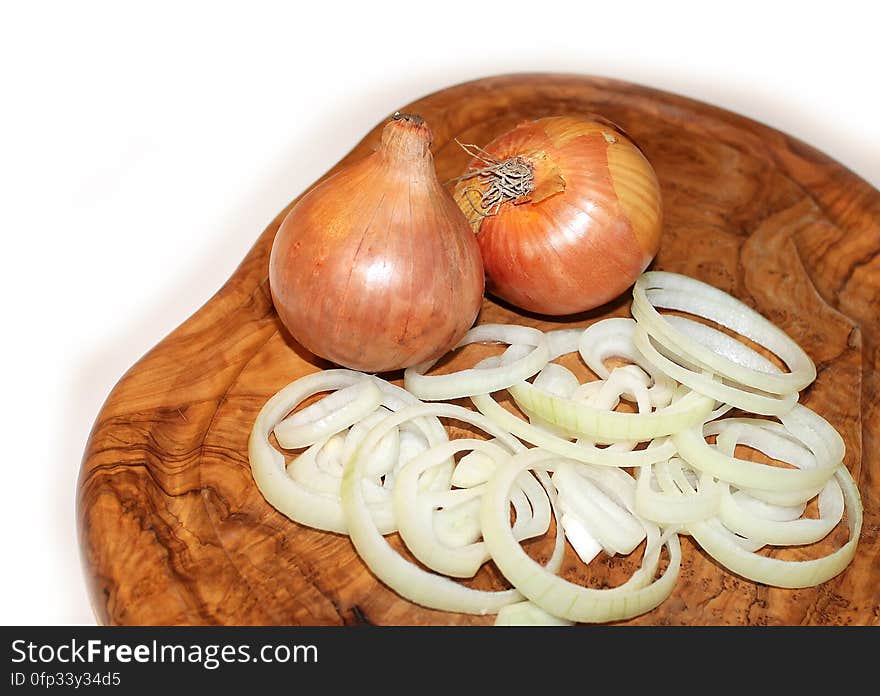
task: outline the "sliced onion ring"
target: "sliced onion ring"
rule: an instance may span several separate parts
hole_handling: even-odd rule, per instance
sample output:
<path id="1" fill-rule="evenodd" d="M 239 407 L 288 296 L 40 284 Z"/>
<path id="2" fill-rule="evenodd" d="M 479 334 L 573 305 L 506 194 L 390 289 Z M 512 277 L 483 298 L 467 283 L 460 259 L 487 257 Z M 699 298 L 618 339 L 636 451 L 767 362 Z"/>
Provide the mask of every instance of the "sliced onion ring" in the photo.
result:
<path id="1" fill-rule="evenodd" d="M 669 435 L 689 426 L 703 423 L 714 407 L 714 400 L 692 391 L 670 405 L 647 414 L 637 413 L 625 413 L 596 408 L 579 401 L 562 398 L 543 391 L 524 381 L 511 386 L 508 390 L 516 402 L 522 409 L 539 416 L 553 425 L 573 434 L 608 441 L 622 440 L 643 442 L 658 437 Z"/>
<path id="2" fill-rule="evenodd" d="M 717 433 L 725 427 L 724 421 L 714 421 L 702 426 L 695 426 L 673 434 L 671 438 L 678 450 L 679 454 L 690 466 L 709 473 L 719 479 L 748 490 L 758 498 L 762 491 L 779 492 L 805 491 L 810 498 L 826 483 L 841 462 L 835 450 L 821 449 L 812 443 L 804 443 L 815 455 L 817 464 L 814 468 L 792 469 L 773 466 L 729 456 L 706 442 L 705 437 Z M 795 437 L 802 431 L 797 426 L 804 420 L 813 420 L 796 415 L 794 422 L 797 433 L 789 433 Z M 753 438 L 754 446 L 766 447 L 757 439 Z M 804 406 L 796 405 L 794 410 L 808 410 Z M 789 462 L 795 465 L 799 462 Z"/>
<path id="3" fill-rule="evenodd" d="M 782 546 L 811 544 L 822 539 L 836 527 L 842 518 L 845 502 L 840 486 L 835 477 L 825 484 L 818 497 L 819 518 L 815 519 L 811 518 L 799 518 L 791 520 L 773 520 L 757 516 L 738 503 L 738 498 L 731 493 L 729 484 L 722 486 L 721 502 L 718 517 L 723 525 L 735 533 L 766 545 Z"/>
<path id="4" fill-rule="evenodd" d="M 554 360 L 564 355 L 577 351 L 585 329 L 574 328 L 576 329 L 560 329 L 546 332 L 545 336 L 548 342 L 549 356 L 550 361 Z"/>
<path id="5" fill-rule="evenodd" d="M 363 374 L 349 370 L 339 369 L 310 374 L 286 386 L 269 399 L 258 414 L 249 437 L 248 450 L 253 477 L 260 492 L 271 505 L 291 519 L 302 524 L 322 530 L 345 533 L 347 528 L 341 509 L 332 496 L 310 490 L 288 476 L 285 465 L 284 455 L 273 447 L 268 439 L 274 427 L 289 413 L 307 398 L 319 393 L 363 384 L 366 392 L 372 392 L 371 401 L 382 398 L 378 386 Z"/>
<path id="6" fill-rule="evenodd" d="M 601 475 L 613 470 L 559 459 L 552 479 L 557 488 L 559 507 L 563 515 L 575 519 L 585 531 L 599 543 L 608 555 L 628 555 L 645 539 L 646 531 L 641 521 L 633 514 L 631 501 L 632 491 L 625 490 L 621 493 L 620 486 L 613 486 L 610 491 L 604 488 L 608 483 Z M 629 479 L 628 486 L 634 490 L 636 481 L 620 469 L 613 469 Z"/>
<path id="7" fill-rule="evenodd" d="M 688 527 L 689 532 L 705 551 L 723 566 L 748 579 L 768 585 L 787 588 L 797 588 L 810 587 L 826 582 L 844 570 L 854 557 L 863 522 L 863 508 L 858 489 L 851 475 L 844 465 L 837 467 L 834 474 L 842 490 L 846 506 L 847 523 L 850 535 L 847 543 L 825 557 L 803 561 L 787 561 L 755 554 L 732 542 L 720 521 L 716 519 L 692 523 Z"/>
<path id="8" fill-rule="evenodd" d="M 268 438 L 274 427 L 288 414 L 308 398 L 322 392 L 331 392 L 355 385 L 363 385 L 364 392 L 370 394 L 371 404 L 378 393 L 381 402 L 390 409 L 397 409 L 409 403 L 419 404 L 417 399 L 400 388 L 376 377 L 345 369 L 335 369 L 306 375 L 283 388 L 266 402 L 255 420 L 248 442 L 249 460 L 256 485 L 266 500 L 279 511 L 294 521 L 316 529 L 343 534 L 349 531 L 338 493 L 325 490 L 326 486 L 313 488 L 290 476 L 286 467 L 284 455 L 271 445 Z M 419 430 L 429 446 L 449 439 L 446 430 L 438 419 L 427 416 L 409 421 L 408 425 Z M 368 510 L 378 530 L 385 535 L 395 530 L 390 498 L 383 504 L 368 504 Z M 325 440 L 320 440 L 299 456 L 316 457 Z M 325 430 L 329 435 L 343 420 L 324 421 Z M 452 463 L 451 459 L 448 468 L 451 476 Z"/>
<path id="9" fill-rule="evenodd" d="M 631 618 L 655 608 L 672 592 L 680 567 L 681 553 L 677 534 L 671 533 L 662 540 L 656 527 L 651 525 L 641 567 L 625 584 L 614 588 L 599 590 L 576 585 L 540 566 L 522 548 L 512 534 L 508 506 L 511 489 L 518 475 L 529 469 L 552 471 L 559 460 L 558 456 L 539 450 L 529 450 L 513 457 L 507 466 L 497 470 L 490 480 L 480 509 L 484 539 L 497 566 L 505 576 L 523 595 L 550 615 L 576 622 L 593 623 Z M 655 580 L 654 576 L 659 562 L 661 544 L 665 544 L 669 553 L 669 563 L 662 575 Z"/>
<path id="10" fill-rule="evenodd" d="M 373 381 L 364 375 L 352 372 L 350 379 L 356 381 L 335 391 L 313 404 L 285 418 L 274 427 L 274 433 L 279 444 L 286 449 L 295 449 L 308 446 L 323 438 L 328 437 L 353 425 L 372 412 L 378 407 L 382 399 L 381 392 Z"/>
<path id="11" fill-rule="evenodd" d="M 361 482 L 365 473 L 369 454 L 389 430 L 410 419 L 429 416 L 452 418 L 475 426 L 495 437 L 512 452 L 524 449 L 521 443 L 491 421 L 480 414 L 452 404 L 431 404 L 405 408 L 390 416 L 371 430 L 357 452 L 345 465 L 341 494 L 351 541 L 361 558 L 377 577 L 401 596 L 429 608 L 473 614 L 492 614 L 508 604 L 523 599 L 516 589 L 493 592 L 472 589 L 452 579 L 427 571 L 405 559 L 394 550 L 376 528 L 363 497 Z M 565 547 L 564 537 L 559 527 L 553 553 L 548 562 L 549 573 L 556 572 L 562 563 Z M 545 475 L 543 482 L 549 494 L 553 485 Z"/>
<path id="12" fill-rule="evenodd" d="M 331 437 L 320 440 L 312 445 L 289 463 L 286 470 L 288 476 L 305 487 L 317 492 L 325 493 L 331 495 L 337 495 L 341 478 L 341 460 L 339 460 L 340 467 L 338 472 L 334 472 L 322 467 L 320 462 L 325 462 L 329 459 L 335 459 L 342 447 L 341 442 L 344 438 L 340 433 Z M 333 450 L 329 455 L 326 450 Z"/>
<path id="13" fill-rule="evenodd" d="M 447 490 L 440 492 L 420 492 L 419 482 L 422 472 L 462 451 L 479 452 L 493 460 L 494 468 L 503 465 L 511 453 L 495 443 L 468 438 L 459 438 L 439 445 L 423 453 L 405 465 L 398 474 L 393 493 L 394 511 L 399 533 L 408 548 L 418 560 L 434 571 L 454 577 L 472 577 L 489 558 L 484 543 L 477 541 L 454 547 L 444 544 L 435 532 L 435 510 L 439 508 L 448 513 L 460 508 L 471 499 L 482 495 L 485 485 L 470 489 Z M 546 493 L 534 478 L 530 476 L 522 482 L 528 504 L 520 508 L 521 513 L 517 515 L 515 530 L 519 540 L 542 534 L 549 528 L 550 508 Z"/>
<path id="14" fill-rule="evenodd" d="M 534 347 L 525 356 L 508 364 L 482 368 L 476 367 L 442 375 L 428 375 L 424 374 L 438 361 L 429 361 L 407 369 L 404 374 L 405 388 L 418 398 L 430 401 L 467 397 L 476 394 L 489 393 L 507 388 L 538 373 L 549 362 L 550 354 L 547 340 L 544 333 L 534 328 L 514 325 L 486 324 L 471 329 L 457 345 L 456 349 L 472 343 L 482 342 L 503 343 L 511 345 L 524 345 Z"/>
<path id="15" fill-rule="evenodd" d="M 638 466 L 672 456 L 675 450 L 671 442 L 665 443 L 663 449 L 650 452 L 645 450 L 631 451 L 620 451 L 614 447 L 602 448 L 596 447 L 588 442 L 574 443 L 553 432 L 554 427 L 545 425 L 541 419 L 532 414 L 526 413 L 542 425 L 538 425 L 523 420 L 504 408 L 493 399 L 491 395 L 472 395 L 471 400 L 478 410 L 509 432 L 527 442 L 557 454 L 580 462 L 618 467 L 629 467 Z M 503 356 L 492 356 L 481 361 L 477 367 L 489 367 L 503 363 Z M 601 389 L 601 383 L 591 382 L 580 385 L 577 391 L 583 391 L 593 385 Z"/>
<path id="16" fill-rule="evenodd" d="M 782 415 L 791 410 L 798 397 L 797 393 L 781 396 L 757 393 L 752 390 L 724 383 L 705 371 L 698 372 L 678 364 L 660 353 L 652 343 L 651 338 L 643 326 L 638 326 L 634 333 L 634 342 L 639 351 L 663 370 L 666 374 L 695 391 L 718 401 L 753 413 L 765 415 Z"/>
<path id="17" fill-rule="evenodd" d="M 574 622 L 552 616 L 536 605 L 527 601 L 522 601 L 505 606 L 499 611 L 494 626 L 571 626 Z"/>
<path id="18" fill-rule="evenodd" d="M 816 377 L 815 365 L 803 349 L 783 331 L 754 310 L 722 290 L 687 276 L 669 272 L 653 271 L 645 273 L 636 281 L 633 290 L 632 314 L 650 335 L 681 356 L 695 360 L 712 371 L 736 383 L 763 391 L 781 395 L 793 394 L 811 383 Z M 763 346 L 783 360 L 791 372 L 778 374 L 756 370 L 733 361 L 677 330 L 655 307 L 682 311 L 711 320 Z"/>
<path id="19" fill-rule="evenodd" d="M 514 435 L 525 441 L 556 455 L 584 463 L 625 468 L 663 461 L 675 453 L 675 448 L 671 441 L 667 441 L 661 447 L 629 451 L 618 451 L 575 443 L 552 434 L 525 421 L 496 402 L 491 395 L 472 395 L 471 400 L 480 412 Z"/>
<path id="20" fill-rule="evenodd" d="M 611 371 L 604 361 L 614 357 L 623 358 L 642 368 L 654 380 L 648 390 L 654 407 L 666 406 L 671 402 L 675 386 L 674 381 L 646 358 L 636 347 L 633 340 L 636 323 L 633 319 L 626 317 L 613 317 L 598 321 L 590 326 L 581 334 L 578 345 L 578 351 L 585 363 L 599 378 L 607 379 Z"/>
<path id="21" fill-rule="evenodd" d="M 615 409 L 622 398 L 636 403 L 640 414 L 652 413 L 652 399 L 645 381 L 650 379 L 638 366 L 628 365 L 613 369 L 607 379 L 594 382 L 588 382 L 580 386 L 573 396 L 573 400 L 582 400 L 589 406 L 607 410 Z M 638 446 L 638 441 L 623 441 L 619 440 L 608 444 L 611 451 L 632 451 Z M 576 440 L 579 445 L 592 447 L 596 445 L 596 441 L 586 437 L 580 437 Z"/>
<path id="22" fill-rule="evenodd" d="M 713 517 L 717 515 L 720 505 L 720 487 L 712 476 L 705 472 L 701 473 L 696 490 L 689 485 L 676 485 L 675 478 L 682 479 L 681 460 L 674 457 L 667 461 L 644 467 L 638 472 L 635 505 L 635 510 L 638 515 L 662 525 L 673 524 L 683 524 Z M 655 490 L 650 483 L 655 477 L 660 487 L 660 491 Z"/>

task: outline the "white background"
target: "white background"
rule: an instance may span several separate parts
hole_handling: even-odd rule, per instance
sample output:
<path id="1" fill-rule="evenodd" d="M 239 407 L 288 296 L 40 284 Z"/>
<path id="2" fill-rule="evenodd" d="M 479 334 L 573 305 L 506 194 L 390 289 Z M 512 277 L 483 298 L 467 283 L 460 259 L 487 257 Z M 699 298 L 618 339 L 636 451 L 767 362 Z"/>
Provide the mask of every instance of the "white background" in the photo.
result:
<path id="1" fill-rule="evenodd" d="M 4 436 L 0 517 L 3 557 L 0 579 L 0 624 L 93 623 L 82 577 L 74 523 L 74 484 L 88 433 L 106 395 L 127 368 L 206 301 L 221 286 L 277 211 L 348 151 L 365 132 L 399 106 L 445 86 L 494 73 L 544 70 L 588 73 L 624 79 L 691 96 L 750 116 L 812 143 L 880 188 L 880 107 L 877 3 L 671 2 L 433 2 L 409 0 L 345 9 L 344 3 L 80 2 L 3 3 L 0 15 L 0 228 L 2 232 L 2 417 Z"/>

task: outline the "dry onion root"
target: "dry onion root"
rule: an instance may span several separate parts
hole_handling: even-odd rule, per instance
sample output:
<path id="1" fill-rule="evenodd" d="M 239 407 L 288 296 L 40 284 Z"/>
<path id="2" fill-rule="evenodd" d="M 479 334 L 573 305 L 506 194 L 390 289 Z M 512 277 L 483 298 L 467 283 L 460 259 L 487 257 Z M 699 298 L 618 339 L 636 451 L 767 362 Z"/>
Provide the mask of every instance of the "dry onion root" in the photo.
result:
<path id="1" fill-rule="evenodd" d="M 407 369 L 404 389 L 352 370 L 332 370 L 303 377 L 270 398 L 256 419 L 248 447 L 254 479 L 268 502 L 293 520 L 317 528 L 349 535 L 361 558 L 381 581 L 412 602 L 440 610 L 497 615 L 496 625 L 559 625 L 627 619 L 653 609 L 673 592 L 681 562 L 678 534 L 687 534 L 721 565 L 753 581 L 783 587 L 804 587 L 824 582 L 843 571 L 855 555 L 862 524 L 862 505 L 856 484 L 843 464 L 845 441 L 825 419 L 798 402 L 799 390 L 816 376 L 811 359 L 783 332 L 727 294 L 681 275 L 655 272 L 642 275 L 634 289 L 633 318 L 603 319 L 586 328 L 544 332 L 525 326 L 484 325 L 471 329 L 456 347 L 476 342 L 506 344 L 504 352 L 458 372 L 431 376 L 432 361 Z M 574 585 L 558 575 L 567 542 L 585 565 L 600 555 L 642 553 L 640 568 L 622 585 L 602 590 Z M 764 547 L 816 544 L 840 525 L 846 515 L 849 541 L 824 557 L 789 562 L 757 553 Z M 658 307 L 688 312 L 718 323 L 772 351 L 789 367 L 788 373 L 733 336 L 696 321 L 659 313 Z M 473 590 L 456 579 L 473 577 L 487 561 L 495 564 L 512 587 L 501 591 Z M 536 563 L 520 545 L 524 540 L 544 536 L 556 517 L 554 550 L 545 566 Z M 573 372 L 553 360 L 575 352 L 598 379 L 582 383 Z M 450 439 L 440 418 L 462 421 L 486 437 Z M 777 467 L 737 457 L 737 445 L 748 446 L 792 468 Z M 418 562 L 409 562 L 383 538 L 394 530 Z M 506 389 L 525 418 L 504 407 L 492 394 Z M 306 449 L 288 464 L 269 439 L 272 432 L 282 449 Z M 468 396 L 477 411 L 441 401 Z M 752 411 L 757 417 L 723 417 L 733 407 Z M 804 516 L 808 502 L 817 499 L 818 517 Z M 326 391 L 329 395 L 297 411 L 303 401 Z M 632 403 L 635 413 L 617 412 L 621 400 Z M 658 576 L 664 547 L 667 564 Z M 609 366 L 611 357 L 628 363 Z"/>

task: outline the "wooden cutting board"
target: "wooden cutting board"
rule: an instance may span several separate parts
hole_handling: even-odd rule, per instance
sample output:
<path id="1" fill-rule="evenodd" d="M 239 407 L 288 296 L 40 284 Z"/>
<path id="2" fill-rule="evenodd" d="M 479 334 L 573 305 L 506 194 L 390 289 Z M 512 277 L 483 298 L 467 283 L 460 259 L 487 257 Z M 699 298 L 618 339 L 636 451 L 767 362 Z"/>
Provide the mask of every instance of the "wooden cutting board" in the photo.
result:
<path id="1" fill-rule="evenodd" d="M 807 145 L 750 120 L 692 100 L 630 84 L 585 76 L 530 74 L 493 77 L 445 89 L 407 106 L 388 105 L 424 116 L 435 133 L 435 159 L 441 181 L 462 173 L 468 156 L 453 141 L 483 144 L 523 119 L 572 112 L 596 112 L 618 123 L 638 142 L 657 171 L 663 189 L 665 216 L 663 245 L 653 268 L 691 274 L 736 295 L 780 325 L 807 350 L 817 365 L 819 377 L 801 398 L 838 428 L 848 444 L 845 462 L 860 485 L 866 520 L 856 559 L 842 575 L 814 589 L 788 590 L 757 585 L 720 568 L 685 536 L 681 575 L 671 597 L 658 608 L 629 622 L 633 624 L 880 624 L 880 275 L 880 194 L 849 171 Z M 252 421 L 268 397 L 294 378 L 329 366 L 296 345 L 280 325 L 268 294 L 267 263 L 272 240 L 286 209 L 268 226 L 225 286 L 188 320 L 133 366 L 114 388 L 96 419 L 83 459 L 78 488 L 77 525 L 90 596 L 98 621 L 110 624 L 489 624 L 493 618 L 443 613 L 412 605 L 382 585 L 362 564 L 346 537 L 318 532 L 293 523 L 266 504 L 251 479 L 246 445 Z M 479 321 L 521 323 L 545 328 L 586 325 L 603 316 L 627 314 L 629 302 L 624 298 L 599 310 L 558 322 L 519 313 L 486 299 Z M 617 582 L 632 568 L 625 561 L 597 562 L 585 569 L 568 560 L 565 575 L 584 583 Z M 845 528 L 820 544 L 786 552 L 789 559 L 819 556 L 846 540 Z M 503 587 L 503 580 L 489 564 L 472 583 L 480 588 Z M 377 142 L 380 123 L 342 162 L 362 157 Z"/>

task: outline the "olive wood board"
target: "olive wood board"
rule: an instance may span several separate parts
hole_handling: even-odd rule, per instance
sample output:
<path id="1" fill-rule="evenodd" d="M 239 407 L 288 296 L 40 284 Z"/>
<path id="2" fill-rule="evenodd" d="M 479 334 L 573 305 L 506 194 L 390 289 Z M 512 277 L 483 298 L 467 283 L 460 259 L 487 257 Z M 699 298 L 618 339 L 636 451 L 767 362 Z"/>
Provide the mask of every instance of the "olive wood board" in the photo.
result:
<path id="1" fill-rule="evenodd" d="M 681 574 L 670 597 L 656 609 L 623 623 L 674 625 L 880 625 L 880 477 L 880 193 L 844 167 L 809 146 L 752 120 L 687 98 L 620 81 L 567 74 L 513 74 L 482 79 L 441 90 L 399 109 L 424 116 L 433 131 L 436 168 L 442 182 L 462 173 L 469 157 L 455 141 L 483 144 L 525 119 L 568 113 L 597 113 L 617 123 L 639 144 L 657 172 L 664 200 L 663 241 L 652 268 L 688 274 L 728 291 L 778 324 L 806 350 L 817 365 L 817 380 L 801 394 L 801 401 L 824 416 L 842 433 L 847 445 L 845 463 L 858 483 L 864 505 L 864 526 L 856 556 L 845 572 L 818 587 L 795 590 L 776 588 L 743 579 L 719 566 L 684 535 Z M 127 371 L 108 397 L 96 419 L 84 453 L 77 491 L 77 523 L 84 570 L 95 616 L 101 624 L 339 625 L 365 623 L 388 625 L 489 625 L 494 618 L 443 612 L 414 605 L 383 585 L 360 560 L 347 537 L 304 528 L 267 505 L 252 480 L 246 444 L 256 413 L 273 393 L 298 377 L 331 366 L 300 348 L 282 327 L 273 308 L 267 278 L 270 245 L 288 206 L 268 225 L 227 283 L 199 310 Z M 586 326 L 602 317 L 628 315 L 629 295 L 586 314 L 555 319 L 523 313 L 487 297 L 477 322 L 519 323 L 543 328 Z M 640 562 L 638 550 L 631 559 L 600 558 L 587 567 L 567 555 L 563 576 L 590 587 L 614 586 Z M 811 546 L 773 551 L 782 558 L 803 559 L 826 554 L 848 536 L 843 524 L 825 540 Z M 467 584 L 486 589 L 508 587 L 490 562 Z M 383 123 L 378 124 L 330 173 L 374 148 Z M 442 369 L 469 365 L 486 347 L 470 347 L 453 356 Z M 546 552 L 547 539 L 533 541 L 536 559 Z M 401 384 L 400 373 L 386 376 Z"/>

